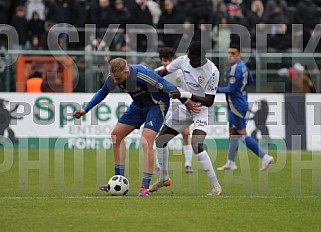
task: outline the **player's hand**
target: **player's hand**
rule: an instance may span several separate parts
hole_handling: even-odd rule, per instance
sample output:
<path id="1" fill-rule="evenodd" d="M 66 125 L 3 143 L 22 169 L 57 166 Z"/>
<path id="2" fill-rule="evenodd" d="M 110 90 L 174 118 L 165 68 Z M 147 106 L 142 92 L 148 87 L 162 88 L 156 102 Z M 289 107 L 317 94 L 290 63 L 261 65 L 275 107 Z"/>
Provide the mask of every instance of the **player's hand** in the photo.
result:
<path id="1" fill-rule="evenodd" d="M 188 111 L 196 113 L 199 113 L 201 110 L 201 103 L 197 102 L 194 102 L 190 100 L 191 101 L 186 102 L 185 105 Z"/>
<path id="2" fill-rule="evenodd" d="M 80 118 L 87 113 L 84 109 L 79 109 L 81 110 L 76 110 L 73 114 L 74 117 L 78 119 Z"/>

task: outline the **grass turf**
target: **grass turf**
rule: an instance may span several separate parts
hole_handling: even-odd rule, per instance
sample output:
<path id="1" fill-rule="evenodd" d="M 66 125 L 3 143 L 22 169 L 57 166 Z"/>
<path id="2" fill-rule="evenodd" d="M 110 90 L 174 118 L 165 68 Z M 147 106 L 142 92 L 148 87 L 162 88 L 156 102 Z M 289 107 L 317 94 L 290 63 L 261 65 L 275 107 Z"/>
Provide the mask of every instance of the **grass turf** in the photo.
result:
<path id="1" fill-rule="evenodd" d="M 271 152 L 275 159 L 268 172 L 259 173 L 260 162 L 252 153 L 240 150 L 237 161 L 238 170 L 233 172 L 216 172 L 225 192 L 223 197 L 207 197 L 206 193 L 210 190 L 210 183 L 194 156 L 193 162 L 194 174 L 184 174 L 184 158 L 178 151 L 170 155 L 170 174 L 173 180 L 172 186 L 161 190 L 145 198 L 136 197 L 141 178 L 141 159 L 137 150 L 129 150 L 126 169 L 126 173 L 131 185 L 128 195 L 123 197 L 115 197 L 99 191 L 97 187 L 108 180 L 113 174 L 113 157 L 111 151 L 77 150 L 56 150 L 18 149 L 13 152 L 9 151 L 0 151 L 0 231 L 92 231 L 96 230 L 123 231 L 209 231 L 219 230 L 236 231 L 320 231 L 321 189 L 321 157 L 320 153 L 302 152 Z M 209 152 L 215 167 L 223 165 L 226 159 L 226 150 Z"/>

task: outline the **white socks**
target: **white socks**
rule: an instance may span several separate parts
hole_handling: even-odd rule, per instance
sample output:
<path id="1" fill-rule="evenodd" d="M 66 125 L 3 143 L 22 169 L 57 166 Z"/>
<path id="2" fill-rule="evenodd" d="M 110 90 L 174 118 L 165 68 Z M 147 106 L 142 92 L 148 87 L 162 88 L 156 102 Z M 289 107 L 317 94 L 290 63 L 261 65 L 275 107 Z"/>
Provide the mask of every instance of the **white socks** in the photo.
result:
<path id="1" fill-rule="evenodd" d="M 220 185 L 217 179 L 212 163 L 210 158 L 207 152 L 204 149 L 204 151 L 198 154 L 197 156 L 200 163 L 204 171 L 205 171 L 211 182 L 214 187 L 220 187 Z"/>
<path id="2" fill-rule="evenodd" d="M 185 167 L 188 166 L 192 167 L 192 154 L 193 156 L 192 146 L 190 145 L 183 145 L 183 150 L 185 157 Z"/>
<path id="3" fill-rule="evenodd" d="M 166 148 L 157 148 L 156 146 L 156 150 L 158 162 L 160 166 L 160 180 L 167 180 L 169 178 L 168 171 L 168 146 L 164 147 Z"/>

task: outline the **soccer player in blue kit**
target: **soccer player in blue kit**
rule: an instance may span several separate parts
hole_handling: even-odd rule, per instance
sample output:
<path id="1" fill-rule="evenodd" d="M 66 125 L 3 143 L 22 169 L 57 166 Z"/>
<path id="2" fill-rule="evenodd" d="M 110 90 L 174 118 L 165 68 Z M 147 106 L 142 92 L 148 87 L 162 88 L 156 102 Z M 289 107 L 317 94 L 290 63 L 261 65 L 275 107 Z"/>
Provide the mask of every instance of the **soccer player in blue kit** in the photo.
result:
<path id="1" fill-rule="evenodd" d="M 123 115 L 118 121 L 111 134 L 113 142 L 113 147 L 115 166 L 115 175 L 125 175 L 125 161 L 126 157 L 121 151 L 124 147 L 123 139 L 135 129 L 139 129 L 142 124 L 144 124 L 141 137 L 142 150 L 144 155 L 143 162 L 143 172 L 142 185 L 139 191 L 139 196 L 149 196 L 149 187 L 152 176 L 154 165 L 154 155 L 153 144 L 156 136 L 162 125 L 170 103 L 169 91 L 177 90 L 174 85 L 168 82 L 158 75 L 154 70 L 141 65 L 128 65 L 126 60 L 121 58 L 116 58 L 110 61 L 110 74 L 106 79 L 102 87 L 94 96 L 88 104 L 84 108 L 74 112 L 74 117 L 79 118 L 83 116 L 104 99 L 117 86 L 127 92 L 132 97 L 133 101 Z M 189 110 L 193 110 L 193 106 L 197 109 L 197 105 L 185 99 L 180 99 L 182 103 L 186 102 L 186 106 Z M 106 186 L 101 186 L 100 190 L 107 191 Z"/>
<path id="2" fill-rule="evenodd" d="M 226 93 L 226 100 L 228 104 L 228 109 L 229 131 L 230 136 L 227 163 L 223 166 L 218 168 L 218 170 L 236 170 L 235 159 L 239 140 L 241 141 L 261 159 L 262 159 L 262 166 L 260 171 L 266 171 L 273 159 L 273 157 L 266 154 L 264 152 L 253 138 L 247 135 L 246 126 L 246 121 L 245 117 L 248 109 L 248 97 L 246 89 L 247 86 L 253 83 L 253 79 L 249 70 L 244 61 L 241 60 L 240 46 L 232 44 L 228 50 L 228 61 L 230 65 L 226 74 L 226 81 L 227 85 L 223 87 L 218 87 L 217 93 Z"/>

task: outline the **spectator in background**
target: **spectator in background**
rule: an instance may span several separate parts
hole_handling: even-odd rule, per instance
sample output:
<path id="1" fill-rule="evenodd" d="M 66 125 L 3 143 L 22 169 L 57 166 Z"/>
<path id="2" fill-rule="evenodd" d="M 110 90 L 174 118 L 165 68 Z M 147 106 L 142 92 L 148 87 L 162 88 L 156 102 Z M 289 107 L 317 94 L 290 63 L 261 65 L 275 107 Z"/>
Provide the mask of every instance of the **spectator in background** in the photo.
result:
<path id="1" fill-rule="evenodd" d="M 302 0 L 300 1 L 299 1 L 296 7 L 296 22 L 300 24 L 303 24 L 305 30 L 306 29 L 313 29 L 319 22 L 320 24 L 320 13 L 318 10 L 317 5 L 310 0 Z"/>
<path id="2" fill-rule="evenodd" d="M 31 38 L 30 43 L 30 48 L 28 49 L 33 50 L 43 50 L 42 46 L 40 44 L 40 40 L 38 36 L 36 35 L 35 35 Z"/>
<path id="3" fill-rule="evenodd" d="M 247 19 L 250 31 L 254 28 L 255 30 L 256 24 L 258 24 L 260 20 L 263 16 L 264 12 L 264 6 L 261 0 L 254 0 L 251 5 L 251 10 L 249 11 L 247 11 Z"/>
<path id="4" fill-rule="evenodd" d="M 316 92 L 315 89 L 313 82 L 304 72 L 305 68 L 300 63 L 296 63 L 295 65 L 294 63 L 293 70 L 294 70 L 292 78 L 292 93 L 311 93 Z"/>
<path id="5" fill-rule="evenodd" d="M 261 18 L 256 25 L 256 27 L 252 28 L 251 33 L 250 31 L 251 37 L 251 44 L 252 48 L 255 48 L 258 52 L 263 51 L 261 50 L 267 51 L 268 38 L 268 34 L 270 34 L 270 31 L 265 22 L 263 18 Z"/>
<path id="6" fill-rule="evenodd" d="M 240 6 L 236 6 L 238 7 L 235 7 L 234 13 L 234 17 L 229 20 L 229 23 L 232 24 L 236 24 L 241 25 L 245 27 L 249 30 L 249 26 L 248 19 L 245 17 L 244 16 L 242 8 Z"/>
<path id="7" fill-rule="evenodd" d="M 8 24 L 10 21 L 11 17 L 10 10 L 10 5 L 11 7 L 10 1 L 6 0 L 0 0 L 0 24 Z"/>
<path id="8" fill-rule="evenodd" d="M 215 51 L 222 52 L 226 53 L 230 45 L 230 41 L 231 31 L 229 27 L 228 26 L 228 20 L 226 17 L 222 17 L 224 18 L 221 18 L 218 25 L 214 26 L 213 31 L 214 50 Z"/>
<path id="9" fill-rule="evenodd" d="M 110 4 L 109 0 L 99 0 L 99 4 L 94 6 L 90 12 L 90 19 L 91 23 L 96 24 L 96 27 L 99 28 L 107 28 L 112 22 L 113 9 L 111 5 Z"/>
<path id="10" fill-rule="evenodd" d="M 114 4 L 115 9 L 113 12 L 112 19 L 112 23 L 115 24 L 120 24 L 120 28 L 123 29 L 125 29 L 127 24 L 131 23 L 131 15 L 127 7 L 125 7 L 123 0 L 116 0 Z"/>
<path id="11" fill-rule="evenodd" d="M 25 5 L 26 9 L 26 19 L 29 20 L 31 19 L 35 11 L 36 12 L 38 13 L 38 17 L 42 20 L 45 20 L 45 6 L 42 0 L 28 0 Z"/>
<path id="12" fill-rule="evenodd" d="M 93 40 L 92 40 L 91 44 L 88 44 L 85 49 L 87 51 L 94 51 L 103 52 L 103 56 L 102 54 L 98 54 L 93 56 L 93 65 L 94 71 L 96 75 L 96 79 L 95 88 L 100 88 L 100 87 L 103 82 L 104 77 L 108 72 L 108 66 L 107 64 L 110 58 L 111 57 L 107 54 L 109 53 L 109 48 L 106 43 L 103 39 L 102 33 L 98 33 L 95 39 Z"/>
<path id="13" fill-rule="evenodd" d="M 42 73 L 38 72 L 40 71 L 35 71 L 28 79 L 26 82 L 26 92 L 30 93 L 31 92 L 35 93 L 36 92 L 42 92 L 42 86 L 43 82 Z"/>
<path id="14" fill-rule="evenodd" d="M 267 24 L 274 24 L 281 23 L 286 24 L 289 22 L 288 17 L 287 8 L 287 4 L 285 0 L 269 0 L 266 4 L 264 16 L 264 19 Z"/>
<path id="15" fill-rule="evenodd" d="M 28 22 L 28 38 L 31 43 L 32 38 L 34 37 L 38 37 L 38 39 L 42 37 L 45 32 L 44 21 L 40 19 L 39 15 L 37 11 L 33 11 L 31 19 Z"/>
<path id="16" fill-rule="evenodd" d="M 132 18 L 132 22 L 136 24 L 141 24 L 153 26 L 153 18 L 151 13 L 147 5 L 147 0 L 136 0 L 136 8 L 131 12 Z M 147 45 L 147 40 L 145 35 L 139 34 L 137 36 L 137 50 L 140 51 L 146 51 Z"/>
<path id="17" fill-rule="evenodd" d="M 173 11 L 177 18 L 176 19 L 178 24 L 184 24 L 186 20 L 190 14 L 192 10 L 190 1 L 188 0 L 177 0 L 175 6 L 174 4 L 174 9 Z"/>
<path id="18" fill-rule="evenodd" d="M 79 18 L 83 17 L 83 15 L 80 15 L 79 12 L 78 4 L 76 0 L 56 0 L 54 3 L 49 5 L 46 20 L 49 20 L 55 23 L 67 23 L 77 27 L 79 22 Z"/>
<path id="19" fill-rule="evenodd" d="M 157 27 L 159 29 L 164 30 L 164 26 L 167 24 L 176 24 L 178 23 L 176 14 L 175 13 L 173 9 L 174 9 L 174 5 L 172 1 L 173 0 L 165 0 L 164 3 L 164 10 L 160 17 Z M 173 48 L 175 44 L 175 40 L 177 39 L 177 35 L 173 34 L 166 34 L 160 33 L 159 36 L 160 40 L 160 44 L 161 44 L 166 47 L 169 47 Z"/>
<path id="20" fill-rule="evenodd" d="M 287 26 L 284 24 L 276 24 L 275 27 L 275 33 L 274 33 L 268 37 L 268 47 L 269 49 L 273 49 L 279 52 L 284 52 L 288 49 L 292 48 L 292 40 L 291 35 L 287 33 Z"/>
<path id="21" fill-rule="evenodd" d="M 219 24 L 220 20 L 223 18 L 224 18 L 228 19 L 229 15 L 228 17 L 227 7 L 224 1 L 220 1 L 217 5 L 217 11 L 215 13 L 215 19 L 214 23 L 215 25 Z"/>
<path id="22" fill-rule="evenodd" d="M 19 46 L 20 49 L 24 49 L 26 45 L 26 43 L 28 39 L 28 25 L 27 21 L 25 17 L 25 7 L 21 6 L 18 6 L 15 11 L 15 15 L 12 20 L 11 23 L 11 24 L 16 30 L 18 34 L 19 42 L 18 46 Z"/>
<path id="23" fill-rule="evenodd" d="M 162 13 L 161 8 L 160 10 L 160 6 L 156 1 L 150 0 L 148 0 L 147 3 L 147 5 L 151 13 L 153 21 L 153 25 L 156 26 L 157 26 L 157 25 L 159 21 L 160 16 Z"/>

